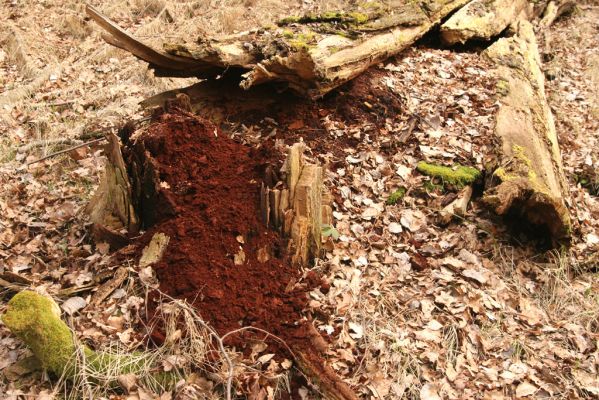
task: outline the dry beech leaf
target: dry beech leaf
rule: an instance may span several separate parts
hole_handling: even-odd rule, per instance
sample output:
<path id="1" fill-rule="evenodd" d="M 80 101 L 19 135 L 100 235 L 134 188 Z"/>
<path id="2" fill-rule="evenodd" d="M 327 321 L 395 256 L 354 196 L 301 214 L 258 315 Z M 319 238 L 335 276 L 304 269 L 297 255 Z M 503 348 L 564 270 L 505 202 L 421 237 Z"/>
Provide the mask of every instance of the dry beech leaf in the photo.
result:
<path id="1" fill-rule="evenodd" d="M 354 339 L 361 339 L 363 336 L 363 329 L 361 325 L 351 322 L 348 323 L 350 332 L 349 335 Z"/>
<path id="2" fill-rule="evenodd" d="M 437 385 L 429 383 L 425 383 L 422 387 L 419 394 L 420 400 L 442 400 L 442 399 L 439 394 L 438 391 Z"/>
<path id="3" fill-rule="evenodd" d="M 61 307 L 68 315 L 72 315 L 78 311 L 84 308 L 87 304 L 86 300 L 84 298 L 77 296 L 68 299 L 64 302 L 62 303 Z"/>
<path id="4" fill-rule="evenodd" d="M 530 396 L 534 394 L 538 389 L 536 386 L 531 383 L 527 381 L 524 381 L 517 386 L 516 391 L 516 395 L 518 398 Z"/>
<path id="5" fill-rule="evenodd" d="M 260 363 L 264 364 L 271 360 L 274 356 L 276 354 L 272 353 L 268 353 L 261 356 L 257 359 L 257 362 Z"/>

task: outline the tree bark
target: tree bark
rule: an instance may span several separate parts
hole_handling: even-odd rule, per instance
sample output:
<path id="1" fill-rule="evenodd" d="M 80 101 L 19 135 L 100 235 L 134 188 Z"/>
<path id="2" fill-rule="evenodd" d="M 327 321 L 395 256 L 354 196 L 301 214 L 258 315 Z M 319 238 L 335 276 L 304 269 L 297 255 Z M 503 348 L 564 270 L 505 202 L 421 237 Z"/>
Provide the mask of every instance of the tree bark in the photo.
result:
<path id="1" fill-rule="evenodd" d="M 516 37 L 502 38 L 486 50 L 483 54 L 495 63 L 498 80 L 496 88 L 499 104 L 496 120 L 495 135 L 496 142 L 495 153 L 486 161 L 491 173 L 484 199 L 498 214 L 516 213 L 531 224 L 545 226 L 554 239 L 563 239 L 570 236 L 570 219 L 564 200 L 567 190 L 553 117 L 546 99 L 540 58 L 532 25 L 526 21 L 520 21 L 515 26 Z"/>

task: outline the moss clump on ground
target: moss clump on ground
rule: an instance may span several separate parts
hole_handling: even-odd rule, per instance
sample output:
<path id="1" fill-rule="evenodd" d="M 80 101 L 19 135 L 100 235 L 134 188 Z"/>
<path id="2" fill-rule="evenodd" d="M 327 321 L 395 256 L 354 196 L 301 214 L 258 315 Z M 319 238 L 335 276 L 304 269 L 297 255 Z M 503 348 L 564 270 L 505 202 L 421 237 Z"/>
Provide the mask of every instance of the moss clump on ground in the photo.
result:
<path id="1" fill-rule="evenodd" d="M 466 166 L 459 166 L 449 167 L 432 164 L 422 161 L 417 164 L 417 171 L 423 174 L 431 177 L 440 179 L 445 184 L 451 185 L 458 189 L 471 184 L 480 179 L 482 175 L 480 171 L 475 168 Z"/>
<path id="2" fill-rule="evenodd" d="M 4 324 L 18 337 L 24 341 L 47 370 L 58 376 L 62 375 L 66 367 L 74 356 L 76 350 L 71 332 L 67 325 L 60 318 L 60 309 L 51 299 L 31 291 L 22 291 L 16 295 L 9 301 L 7 311 L 2 317 Z"/>
<path id="3" fill-rule="evenodd" d="M 402 187 L 400 187 L 400 188 L 391 193 L 386 201 L 387 206 L 388 205 L 394 205 L 398 203 L 398 202 L 402 200 L 406 193 L 406 188 Z"/>
<path id="4" fill-rule="evenodd" d="M 103 352 L 96 352 L 85 346 L 76 345 L 70 329 L 60 317 L 60 310 L 57 304 L 50 298 L 28 290 L 16 294 L 9 302 L 6 313 L 2 317 L 2 321 L 13 334 L 25 342 L 42 365 L 46 369 L 55 376 L 59 377 L 63 376 L 70 380 L 76 378 L 81 367 L 75 361 L 78 352 L 85 357 L 87 374 L 94 376 L 108 376 L 105 381 L 98 380 L 97 384 L 106 387 L 116 386 L 116 379 L 118 375 L 133 373 L 144 379 L 150 386 L 170 387 L 180 378 L 176 371 L 148 373 L 150 366 L 142 353 L 124 354 L 114 354 Z"/>

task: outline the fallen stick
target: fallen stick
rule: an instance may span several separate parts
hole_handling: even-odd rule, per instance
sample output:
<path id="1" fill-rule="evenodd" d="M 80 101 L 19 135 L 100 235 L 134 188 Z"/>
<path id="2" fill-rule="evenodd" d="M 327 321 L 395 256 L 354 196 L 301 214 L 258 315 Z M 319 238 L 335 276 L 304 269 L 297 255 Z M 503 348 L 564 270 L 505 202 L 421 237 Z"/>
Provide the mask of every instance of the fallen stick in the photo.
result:
<path id="1" fill-rule="evenodd" d="M 28 166 L 41 162 L 54 157 L 62 154 L 67 153 L 76 149 L 92 145 L 100 142 L 106 140 L 106 138 L 102 137 L 104 138 L 100 138 L 96 139 L 74 146 L 55 152 L 43 157 L 36 160 L 30 162 L 26 164 Z"/>
<path id="2" fill-rule="evenodd" d="M 81 144 L 81 140 L 70 138 L 54 138 L 52 139 L 46 139 L 34 141 L 19 147 L 17 152 L 25 152 L 37 147 L 41 147 L 46 146 L 64 144 L 73 144 L 77 145 Z"/>

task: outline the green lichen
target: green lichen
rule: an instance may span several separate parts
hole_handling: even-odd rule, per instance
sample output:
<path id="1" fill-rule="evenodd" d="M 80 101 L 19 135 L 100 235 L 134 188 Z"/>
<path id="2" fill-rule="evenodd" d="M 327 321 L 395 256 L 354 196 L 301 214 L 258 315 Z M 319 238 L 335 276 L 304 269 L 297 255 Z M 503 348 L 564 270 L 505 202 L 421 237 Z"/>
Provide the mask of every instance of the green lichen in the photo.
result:
<path id="1" fill-rule="evenodd" d="M 397 204 L 400 200 L 402 200 L 406 193 L 406 188 L 402 187 L 399 188 L 392 193 L 391 193 L 386 201 L 387 206 L 388 205 L 393 205 Z"/>
<path id="2" fill-rule="evenodd" d="M 466 166 L 459 166 L 449 167 L 432 164 L 422 161 L 417 164 L 417 170 L 421 173 L 428 176 L 439 179 L 445 184 L 448 184 L 458 189 L 460 189 L 477 181 L 481 176 L 481 172 L 475 168 Z"/>
<path id="3" fill-rule="evenodd" d="M 509 85 L 507 81 L 502 79 L 501 79 L 497 81 L 496 86 L 496 91 L 499 95 L 504 96 L 508 95 L 509 93 Z"/>

